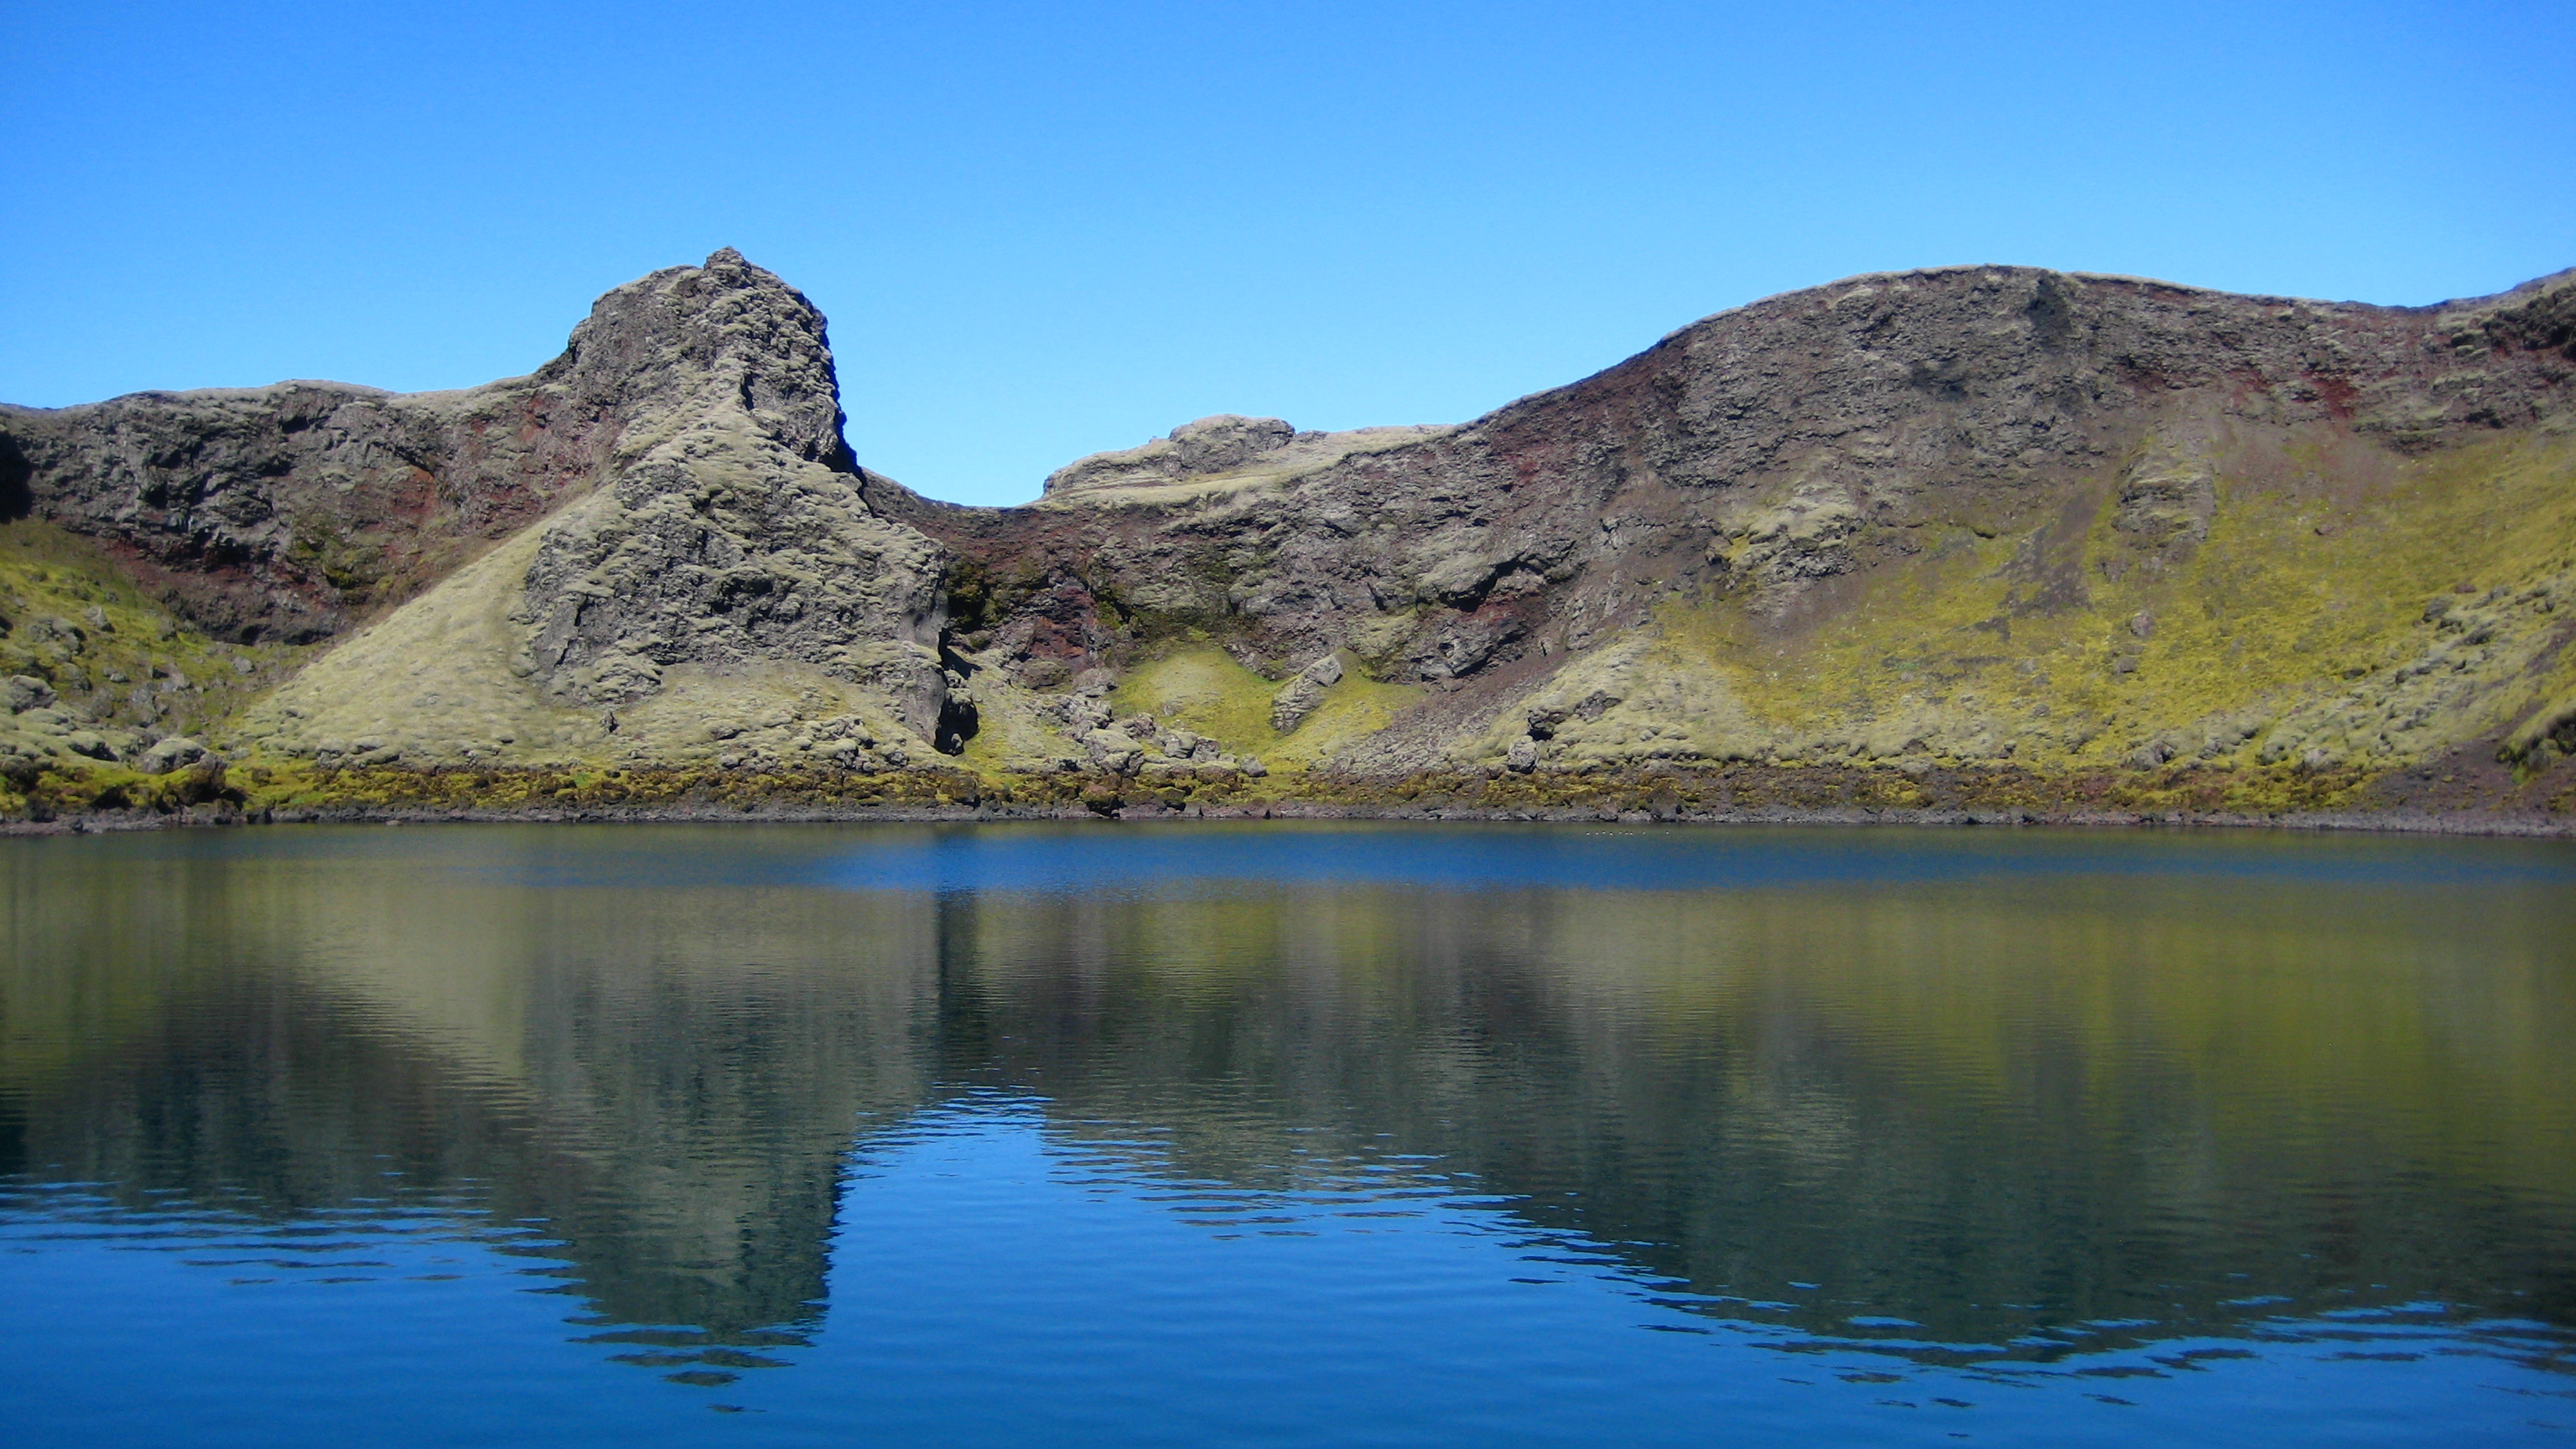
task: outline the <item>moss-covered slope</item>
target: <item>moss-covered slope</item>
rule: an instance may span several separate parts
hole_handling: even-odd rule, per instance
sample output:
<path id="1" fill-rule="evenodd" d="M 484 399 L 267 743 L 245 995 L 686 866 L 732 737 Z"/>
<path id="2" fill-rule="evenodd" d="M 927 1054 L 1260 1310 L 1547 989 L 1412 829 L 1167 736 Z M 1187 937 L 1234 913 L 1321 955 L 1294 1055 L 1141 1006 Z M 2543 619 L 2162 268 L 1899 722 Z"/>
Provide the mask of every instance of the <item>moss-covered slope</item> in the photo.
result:
<path id="1" fill-rule="evenodd" d="M 2563 274 L 2498 297 L 2412 310 L 2259 298 L 2027 269 L 1962 268 L 1855 279 L 1705 319 L 1608 372 L 1460 426 L 1312 435 L 1271 419 L 1217 418 L 1062 470 L 1037 505 L 999 510 L 941 506 L 857 468 L 842 441 L 821 317 L 775 278 L 726 253 L 612 292 L 554 365 L 501 391 L 533 398 L 511 457 L 422 433 L 410 455 L 442 496 L 535 499 L 519 512 L 369 507 L 363 428 L 320 450 L 218 448 L 134 450 L 216 404 L 282 420 L 304 394 L 147 397 L 0 421 L 26 499 L 7 554 L 11 812 L 207 797 L 249 808 L 630 809 L 1228 806 L 1521 810 L 2429 813 L 2546 827 L 2576 804 L 2576 278 Z M 372 394 L 373 416 L 442 417 L 489 391 L 422 400 Z M 311 558 L 379 582 L 315 593 Z"/>
<path id="2" fill-rule="evenodd" d="M 1872 768 L 1942 789 L 1785 791 L 1791 797 L 1962 805 L 1976 776 L 2056 812 L 2094 803 L 2250 810 L 2462 806 L 2546 814 L 2576 730 L 2567 592 L 2576 582 L 2576 283 L 2564 275 L 2491 299 L 2413 310 L 2293 302 L 2016 269 L 1959 269 L 1854 280 L 1708 319 L 1610 372 L 1454 430 L 1279 477 L 1232 456 L 1188 493 L 1169 480 L 1059 491 L 1034 510 L 974 511 L 912 503 L 905 515 L 958 551 L 976 603 L 957 641 L 994 676 L 1046 689 L 1091 670 L 1237 752 L 1290 764 L 1347 795 L 1422 791 L 1483 801 L 1647 798 L 1675 778 Z"/>

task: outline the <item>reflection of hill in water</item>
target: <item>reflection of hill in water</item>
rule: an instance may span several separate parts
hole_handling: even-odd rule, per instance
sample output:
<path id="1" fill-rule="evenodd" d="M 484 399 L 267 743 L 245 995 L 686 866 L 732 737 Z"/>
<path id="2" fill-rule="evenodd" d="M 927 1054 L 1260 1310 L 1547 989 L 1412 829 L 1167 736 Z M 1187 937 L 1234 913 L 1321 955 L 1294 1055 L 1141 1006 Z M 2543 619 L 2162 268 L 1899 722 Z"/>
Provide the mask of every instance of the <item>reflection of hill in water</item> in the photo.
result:
<path id="1" fill-rule="evenodd" d="M 2140 881 L 1670 893 L 1301 889 L 1176 899 L 880 894 L 760 887 L 514 888 L 443 869 L 410 846 L 303 859 L 122 845 L 92 869 L 13 858 L 5 1056 L 21 1161 L 128 1188 L 244 1189 L 278 1212 L 381 1197 L 388 1166 L 414 1185 L 469 1185 L 502 1218 L 541 1218 L 605 1315 L 732 1334 L 813 1315 L 842 1157 L 857 1134 L 960 1083 L 1007 1083 L 1044 1097 L 1068 1136 L 1141 1122 L 1170 1147 L 1143 1169 L 1278 1186 L 1335 1158 L 1437 1153 L 1548 1227 L 1579 1232 L 1703 1293 L 1816 1302 L 1788 1316 L 1819 1332 L 1856 1313 L 1920 1320 L 1907 1336 L 1996 1343 L 2045 1323 L 2154 1317 L 2162 1334 L 2283 1311 L 2436 1297 L 2575 1321 L 2576 1108 L 2557 1087 L 2557 1049 L 2576 1034 L 2576 905 L 2541 894 Z M 683 863 L 711 837 L 676 831 L 649 847 Z M 576 853 L 597 835 L 540 837 Z"/>
<path id="2" fill-rule="evenodd" d="M 24 1107 L 22 1159 L 61 1175 L 143 1189 L 246 1190 L 266 1211 L 291 1212 L 385 1197 L 393 1180 L 412 1191 L 464 1190 L 501 1220 L 540 1219 L 603 1313 L 628 1322 L 699 1325 L 720 1333 L 810 1318 L 819 1299 L 842 1158 L 864 1114 L 908 1112 L 926 1091 L 917 1026 L 930 960 L 927 906 L 813 892 L 512 890 L 482 887 L 392 861 L 327 866 L 205 859 L 146 874 L 101 872 L 17 898 L 7 992 L 11 1066 L 42 1063 L 37 1080 L 10 1083 Z M 91 1051 L 49 1063 L 32 1042 L 38 1012 L 90 1036 Z"/>
<path id="3" fill-rule="evenodd" d="M 1303 899 L 1074 908 L 985 900 L 946 920 L 949 957 L 977 962 L 970 990 L 950 995 L 943 1073 L 993 1056 L 1071 1119 L 1137 1119 L 1170 1125 L 1177 1171 L 1239 1182 L 1277 1175 L 1289 1124 L 1342 1124 L 1344 1151 L 1434 1154 L 1518 1199 L 1523 1216 L 1586 1236 L 1702 1292 L 1775 1301 L 1820 1283 L 1810 1329 L 1859 1313 L 1920 1320 L 1904 1337 L 1996 1343 L 2042 1324 L 2132 1318 L 2215 1327 L 2285 1310 L 2227 1301 L 2284 1294 L 2308 1309 L 2438 1297 L 2575 1320 L 2576 1103 L 2554 1088 L 2558 1047 L 2576 1027 L 2568 904 L 2539 918 L 2399 891 L 2362 903 L 2291 886 L 2214 884 L 2169 901 L 2114 895 L 2135 885 L 1708 893 L 1317 894 Z"/>

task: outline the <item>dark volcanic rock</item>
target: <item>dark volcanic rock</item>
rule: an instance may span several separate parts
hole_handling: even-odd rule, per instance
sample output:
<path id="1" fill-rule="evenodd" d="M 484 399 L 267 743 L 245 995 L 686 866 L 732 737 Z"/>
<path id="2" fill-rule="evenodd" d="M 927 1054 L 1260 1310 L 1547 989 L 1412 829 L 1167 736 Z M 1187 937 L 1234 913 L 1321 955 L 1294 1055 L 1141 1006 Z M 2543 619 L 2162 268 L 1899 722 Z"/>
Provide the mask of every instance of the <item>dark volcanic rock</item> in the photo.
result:
<path id="1" fill-rule="evenodd" d="M 1591 379 L 1513 403 L 1473 423 L 1303 466 L 1237 473 L 1237 487 L 1156 488 L 1191 477 L 1185 439 L 1224 424 L 1231 440 L 1252 420 L 1207 419 L 1145 448 L 1087 459 L 1053 476 L 1044 505 L 1007 511 L 953 509 L 878 492 L 887 507 L 957 550 L 987 577 L 1044 581 L 987 623 L 1006 650 L 1081 670 L 1118 642 L 1065 624 L 1110 608 L 1144 635 L 1196 628 L 1226 639 L 1244 659 L 1284 663 L 1347 647 L 1381 679 L 1514 693 L 1570 656 L 1628 636 L 1676 597 L 1728 597 L 1761 633 L 1788 634 L 1837 608 L 1835 582 L 1911 558 L 1942 535 L 2026 534 L 2106 505 L 2143 568 L 2178 566 L 2209 533 L 2221 472 L 2280 471 L 2303 449 L 2347 483 L 2390 476 L 2408 460 L 2491 436 L 2556 435 L 2576 416 L 2575 274 L 2563 273 L 2495 298 L 2412 309 L 2230 295 L 2140 280 L 1996 266 L 1859 277 L 1709 317 Z M 2021 565 L 2024 598 L 2046 608 L 2088 598 L 2082 580 L 2034 556 Z M 1445 742 L 1410 740 L 1379 763 L 1421 767 Z"/>
<path id="2" fill-rule="evenodd" d="M 1669 771 L 1886 771 L 1866 797 L 1900 809 L 1943 771 L 2001 771 L 2079 801 L 2093 778 L 2154 779 L 2181 800 L 2199 769 L 2234 782 L 2194 809 L 2323 808 L 2393 771 L 2501 748 L 2522 799 L 2558 799 L 2576 679 L 2576 273 L 2489 298 L 2413 309 L 2235 296 L 2134 279 L 1979 266 L 1854 278 L 1705 318 L 1612 369 L 1457 426 L 1300 433 L 1284 420 L 1223 415 L 1058 470 L 1027 508 L 953 508 L 866 473 L 847 454 L 822 317 L 777 278 L 726 252 L 613 291 L 538 374 L 460 393 L 397 396 L 331 384 L 132 397 L 58 412 L 0 411 L 0 506 L 87 536 L 203 626 L 239 637 L 318 638 L 377 617 L 208 741 L 228 755 L 345 765 L 921 770 L 929 741 L 987 779 L 1081 780 L 1082 808 L 1106 812 L 1247 787 L 1354 798 L 1427 780 L 1548 793 Z M 57 602 L 0 625 L 40 664 L 81 629 Z M 22 730 L 46 760 L 71 746 Z"/>
<path id="3" fill-rule="evenodd" d="M 10 412 L 6 422 L 31 460 L 31 508 L 42 519 L 97 540 L 202 626 L 243 636 L 316 637 L 347 626 L 363 605 L 380 616 L 236 723 L 260 749 L 327 762 L 432 763 L 566 757 L 604 746 L 622 758 L 712 752 L 762 719 L 807 726 L 798 747 L 875 745 L 888 729 L 930 741 L 953 710 L 938 654 L 944 557 L 932 541 L 869 510 L 845 446 L 824 320 L 800 293 L 726 249 L 699 266 L 663 270 L 602 297 L 559 357 L 532 376 L 459 393 L 402 396 L 313 383 L 242 392 L 148 395 L 51 413 Z M 658 700 L 673 669 L 691 675 L 680 696 Z M 907 758 L 889 737 L 870 762 Z"/>
<path id="4" fill-rule="evenodd" d="M 740 405 L 779 447 L 801 459 L 846 467 L 832 366 L 820 316 L 801 295 L 727 248 L 699 268 L 672 268 L 602 296 L 560 356 L 533 375 L 457 392 L 400 395 L 339 383 L 289 382 L 263 388 L 140 394 L 56 411 L 0 407 L 0 459 L 10 459 L 23 511 L 99 541 L 199 626 L 222 637 L 311 640 L 338 632 L 357 614 L 401 601 L 619 469 L 659 440 L 649 424 L 711 384 L 736 389 Z"/>

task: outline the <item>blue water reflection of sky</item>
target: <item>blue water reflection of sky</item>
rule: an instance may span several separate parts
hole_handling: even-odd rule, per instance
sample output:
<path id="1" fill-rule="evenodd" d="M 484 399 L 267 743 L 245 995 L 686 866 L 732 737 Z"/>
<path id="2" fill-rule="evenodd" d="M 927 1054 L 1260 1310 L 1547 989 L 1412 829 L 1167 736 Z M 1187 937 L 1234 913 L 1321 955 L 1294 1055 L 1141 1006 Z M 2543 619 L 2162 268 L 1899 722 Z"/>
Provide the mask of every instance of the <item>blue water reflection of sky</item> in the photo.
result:
<path id="1" fill-rule="evenodd" d="M 1595 1243 L 1541 1232 L 1434 1164 L 1375 1163 L 1271 1193 L 1170 1176 L 1147 1141 L 1065 1140 L 1034 1101 L 995 1091 L 970 1095 L 861 1142 L 842 1184 L 821 1326 L 751 1356 L 764 1365 L 677 1382 L 615 1326 L 580 1317 L 578 1289 L 522 1230 L 455 1203 L 359 1207 L 302 1223 L 263 1222 L 173 1203 L 167 1215 L 116 1208 L 63 1187 L 16 1199 L 0 1219 L 0 1339 L 13 1347 L 0 1405 L 15 1444 L 863 1444 L 972 1446 L 1563 1445 L 2277 1445 L 2566 1443 L 2576 1412 L 2567 1377 L 2519 1355 L 2512 1325 L 2409 1324 L 2382 1313 L 2270 1325 L 2250 1338 L 2179 1340 L 2055 1361 L 1937 1366 L 1692 1310 Z"/>
<path id="2" fill-rule="evenodd" d="M 924 840 L 856 838 L 831 848 L 817 865 L 821 880 L 851 888 L 933 891 L 1129 892 L 1224 884 L 1380 884 L 1449 889 L 1683 890 L 1858 883 L 1887 884 L 2082 877 L 2278 878 L 2320 882 L 2409 884 L 2576 882 L 2576 849 L 2558 843 L 2284 836 L 1884 828 L 1749 829 L 1397 824 L 1304 827 L 1271 823 L 1256 825 L 960 829 Z"/>
<path id="3" fill-rule="evenodd" d="M 790 825 L 293 827 L 232 836 L 109 838 L 46 842 L 48 849 L 163 859 L 193 855 L 345 872 L 378 863 L 448 871 L 502 886 L 717 888 L 778 885 L 921 892 L 1151 893 L 1284 886 L 1372 884 L 1438 889 L 1676 890 L 2037 881 L 2042 879 L 2291 881 L 2427 888 L 2576 884 L 2576 842 L 2281 831 L 1871 826 L 1743 827 L 1394 822 L 1174 822 Z"/>

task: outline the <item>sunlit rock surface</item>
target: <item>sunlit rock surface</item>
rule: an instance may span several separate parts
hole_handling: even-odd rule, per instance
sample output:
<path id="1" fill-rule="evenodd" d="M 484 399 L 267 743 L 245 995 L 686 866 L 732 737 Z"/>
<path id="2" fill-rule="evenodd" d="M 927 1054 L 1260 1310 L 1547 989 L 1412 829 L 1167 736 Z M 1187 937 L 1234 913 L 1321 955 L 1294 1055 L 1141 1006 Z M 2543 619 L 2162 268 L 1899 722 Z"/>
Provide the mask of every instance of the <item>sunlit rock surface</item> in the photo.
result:
<path id="1" fill-rule="evenodd" d="M 82 781 L 184 732 L 232 762 L 240 802 L 351 799 L 347 770 L 557 770 L 662 770 L 674 799 L 710 788 L 847 803 L 851 780 L 939 776 L 935 794 L 1047 809 L 1449 801 L 1462 808 L 1901 809 L 2462 812 L 2545 822 L 2576 810 L 2576 659 L 2566 651 L 2576 579 L 2576 278 L 2563 273 L 2496 297 L 2411 309 L 2221 294 L 2137 279 L 1979 266 L 1860 277 L 1708 317 L 1604 373 L 1460 425 L 1307 433 L 1280 419 L 1223 415 L 1059 469 L 1026 508 L 940 505 L 859 467 L 844 442 L 824 321 L 793 289 L 729 251 L 613 291 L 539 373 L 461 393 L 400 396 L 329 384 L 139 396 L 55 412 L 0 410 L 0 502 L 11 514 L 0 666 L 59 695 L 0 736 L 19 813 L 82 807 Z"/>

